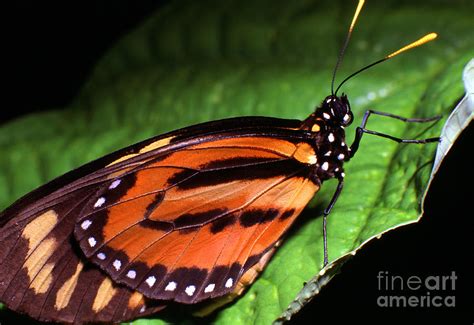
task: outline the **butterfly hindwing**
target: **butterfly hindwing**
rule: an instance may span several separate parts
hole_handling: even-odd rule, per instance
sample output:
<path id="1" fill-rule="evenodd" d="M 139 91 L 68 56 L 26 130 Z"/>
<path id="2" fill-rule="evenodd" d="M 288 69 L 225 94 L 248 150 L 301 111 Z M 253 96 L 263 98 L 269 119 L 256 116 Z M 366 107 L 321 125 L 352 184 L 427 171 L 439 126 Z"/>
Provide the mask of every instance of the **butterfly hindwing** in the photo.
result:
<path id="1" fill-rule="evenodd" d="M 77 246 L 72 240 L 71 234 L 75 223 L 75 217 L 90 194 L 86 193 L 91 189 L 87 187 L 63 197 L 61 201 L 43 209 L 23 210 L 20 221 L 15 223 L 8 223 L 0 229 L 0 240 L 4 246 L 0 260 L 0 298 L 11 309 L 25 313 L 39 320 L 54 320 L 73 323 L 77 322 L 110 321 L 117 319 L 130 319 L 155 312 L 163 307 L 146 307 L 147 300 L 143 295 L 124 286 L 115 284 L 102 272 L 82 258 Z"/>

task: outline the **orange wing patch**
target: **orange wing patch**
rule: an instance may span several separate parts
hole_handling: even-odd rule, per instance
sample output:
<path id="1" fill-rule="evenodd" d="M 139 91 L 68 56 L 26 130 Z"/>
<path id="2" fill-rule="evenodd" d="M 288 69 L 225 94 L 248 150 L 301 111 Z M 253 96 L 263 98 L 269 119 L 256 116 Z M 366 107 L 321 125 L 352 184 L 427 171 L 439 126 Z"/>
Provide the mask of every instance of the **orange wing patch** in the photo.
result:
<path id="1" fill-rule="evenodd" d="M 39 320 L 72 323 L 103 322 L 114 323 L 152 314 L 166 307 L 159 301 L 172 300 L 190 303 L 241 291 L 245 285 L 253 281 L 274 250 L 276 243 L 309 198 L 319 188 L 307 179 L 312 173 L 315 149 L 309 144 L 315 142 L 299 129 L 300 122 L 266 118 L 240 118 L 207 123 L 169 133 L 123 149 L 74 170 L 29 193 L 0 214 L 0 244 L 7 249 L 0 250 L 0 300 L 9 308 Z"/>
<path id="2" fill-rule="evenodd" d="M 271 149 L 252 138 L 241 138 L 236 143 L 226 139 L 203 144 L 173 153 L 150 163 L 136 171 L 110 181 L 87 205 L 76 225 L 75 234 L 84 253 L 115 280 L 139 291 L 149 298 L 187 303 L 194 303 L 208 298 L 217 297 L 233 291 L 241 276 L 256 263 L 280 238 L 319 188 L 308 177 L 311 166 L 293 157 L 299 148 L 299 157 L 303 157 L 302 151 L 311 153 L 307 146 L 271 139 Z"/>

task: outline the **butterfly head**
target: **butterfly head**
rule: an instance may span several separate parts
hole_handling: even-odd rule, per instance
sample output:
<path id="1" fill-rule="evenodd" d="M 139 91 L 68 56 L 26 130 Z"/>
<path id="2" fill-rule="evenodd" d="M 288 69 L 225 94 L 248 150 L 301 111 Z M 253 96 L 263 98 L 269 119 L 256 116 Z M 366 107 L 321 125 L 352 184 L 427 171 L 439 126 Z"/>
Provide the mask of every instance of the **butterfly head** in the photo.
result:
<path id="1" fill-rule="evenodd" d="M 353 115 L 347 96 L 343 94 L 340 97 L 336 95 L 330 95 L 325 98 L 321 106 L 316 110 L 316 115 L 328 123 L 345 127 L 351 124 L 353 120 Z"/>

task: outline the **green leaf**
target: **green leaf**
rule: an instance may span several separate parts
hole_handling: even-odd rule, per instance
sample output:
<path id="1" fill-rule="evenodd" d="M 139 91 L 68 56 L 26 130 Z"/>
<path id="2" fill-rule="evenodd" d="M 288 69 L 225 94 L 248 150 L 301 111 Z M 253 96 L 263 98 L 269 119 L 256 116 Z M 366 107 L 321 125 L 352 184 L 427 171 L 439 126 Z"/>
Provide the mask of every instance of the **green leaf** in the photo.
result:
<path id="1" fill-rule="evenodd" d="M 449 116 L 443 128 L 440 136 L 441 141 L 438 145 L 435 158 L 429 179 L 428 184 L 425 188 L 421 204 L 422 211 L 427 192 L 443 160 L 460 134 L 474 119 L 474 59 L 471 59 L 464 69 L 463 75 L 463 79 L 466 90 L 466 94 Z M 323 268 L 320 272 L 304 285 L 303 289 L 298 294 L 293 301 L 289 304 L 287 308 L 274 323 L 275 325 L 291 319 L 291 317 L 300 311 L 312 298 L 318 294 L 321 290 L 340 270 L 343 264 L 360 250 L 366 242 L 352 251 L 339 257 L 330 264 Z M 376 235 L 377 239 L 386 232 L 394 228 L 390 228 Z M 422 217 L 421 213 L 418 218 L 412 222 L 418 221 Z M 395 227 L 402 226 L 405 224 L 400 224 Z"/>
<path id="2" fill-rule="evenodd" d="M 172 1 L 115 45 L 98 64 L 91 78 L 68 109 L 29 116 L 3 126 L 0 131 L 0 208 L 4 208 L 15 199 L 50 179 L 93 159 L 119 148 L 160 133 L 200 122 L 231 116 L 258 115 L 304 119 L 329 92 L 332 71 L 355 5 L 346 1 L 207 1 Z M 365 110 L 371 108 L 409 117 L 426 117 L 442 114 L 445 118 L 464 93 L 461 78 L 462 68 L 474 55 L 474 40 L 471 36 L 473 3 L 469 1 L 426 1 L 422 8 L 408 1 L 368 2 L 353 36 L 337 80 L 430 31 L 440 32 L 438 40 L 363 73 L 342 87 L 349 96 L 355 117 L 355 124 L 347 129 L 348 143 Z M 346 186 L 329 219 L 329 259 L 334 260 L 354 250 L 371 238 L 388 230 L 417 220 L 420 214 L 420 201 L 427 183 L 436 145 L 400 145 L 381 138 L 365 136 L 356 157 L 346 165 Z M 321 211 L 326 207 L 335 188 L 335 181 L 328 181 L 315 197 L 261 276 L 239 300 L 213 315 L 210 322 L 226 324 L 270 323 L 287 307 L 304 283 L 322 269 Z M 396 120 L 374 117 L 367 126 L 371 129 L 405 138 L 438 136 L 441 130 L 442 121 L 429 129 L 422 125 L 408 125 Z M 190 316 L 176 316 L 175 321 L 194 321 Z M 160 320 L 142 321 L 138 324 L 161 324 Z"/>

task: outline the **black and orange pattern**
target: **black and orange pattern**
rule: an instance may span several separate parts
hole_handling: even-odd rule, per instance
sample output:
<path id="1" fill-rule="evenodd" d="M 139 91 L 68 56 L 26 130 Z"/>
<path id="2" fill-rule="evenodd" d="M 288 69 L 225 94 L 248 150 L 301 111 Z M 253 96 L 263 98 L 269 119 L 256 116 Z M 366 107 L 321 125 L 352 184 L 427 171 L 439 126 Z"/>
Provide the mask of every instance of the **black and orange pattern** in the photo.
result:
<path id="1" fill-rule="evenodd" d="M 196 125 L 153 138 L 118 151 L 66 174 L 26 195 L 0 214 L 0 300 L 11 309 L 40 320 L 69 323 L 120 322 L 158 312 L 171 302 L 191 304 L 209 300 L 219 305 L 232 299 L 252 283 L 268 262 L 287 230 L 326 180 L 334 178 L 338 181 L 337 189 L 323 215 L 324 264 L 328 264 L 327 251 L 326 218 L 342 190 L 344 177 L 343 164 L 353 158 L 364 132 L 400 142 L 411 143 L 437 142 L 438 138 L 418 140 L 404 139 L 365 129 L 369 114 L 376 114 L 409 122 L 426 122 L 438 119 L 408 119 L 386 113 L 367 111 L 351 146 L 345 144 L 345 127 L 352 123 L 353 117 L 346 95 L 337 96 L 338 89 L 351 77 L 372 66 L 435 38 L 437 34 L 431 33 L 349 76 L 322 103 L 305 121 L 258 117 L 235 118 Z M 344 50 L 364 1 L 360 0 L 344 46 Z M 334 74 L 342 58 L 341 53 Z"/>
<path id="2" fill-rule="evenodd" d="M 324 214 L 324 222 L 342 189 L 344 176 L 343 164 L 353 157 L 363 133 L 368 132 L 401 142 L 422 143 L 438 141 L 438 137 L 421 140 L 404 140 L 363 129 L 372 110 L 367 112 L 351 146 L 345 144 L 345 127 L 351 124 L 353 118 L 347 96 L 329 95 L 305 121 L 257 117 L 235 118 L 200 124 L 150 139 L 109 155 L 62 176 L 26 195 L 0 214 L 0 300 L 10 308 L 41 320 L 74 323 L 97 322 L 120 322 L 161 311 L 170 302 L 192 304 L 219 297 L 219 304 L 233 298 L 252 282 L 268 262 L 282 238 L 296 218 L 326 180 L 333 178 L 339 180 L 337 190 Z M 327 246 L 325 241 L 325 263 L 327 263 Z M 389 114 L 378 114 L 398 118 Z"/>
<path id="3" fill-rule="evenodd" d="M 255 117 L 230 119 L 196 125 L 145 141 L 88 164 L 41 187 L 19 200 L 1 214 L 0 243 L 8 250 L 2 250 L 0 257 L 0 298 L 9 308 L 26 313 L 37 319 L 81 323 L 91 321 L 121 321 L 152 313 L 164 308 L 166 301 L 193 303 L 242 291 L 243 285 L 251 283 L 257 274 L 255 267 L 263 268 L 277 243 L 319 188 L 329 170 L 321 169 L 317 154 L 322 146 L 332 142 L 322 139 L 324 126 L 323 119 L 314 114 L 304 121 Z"/>

